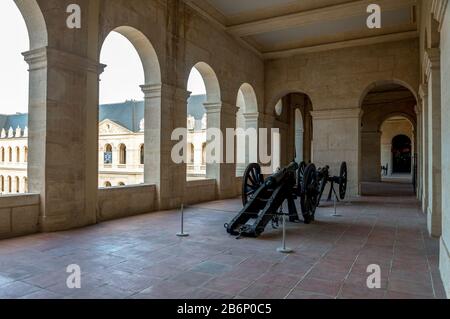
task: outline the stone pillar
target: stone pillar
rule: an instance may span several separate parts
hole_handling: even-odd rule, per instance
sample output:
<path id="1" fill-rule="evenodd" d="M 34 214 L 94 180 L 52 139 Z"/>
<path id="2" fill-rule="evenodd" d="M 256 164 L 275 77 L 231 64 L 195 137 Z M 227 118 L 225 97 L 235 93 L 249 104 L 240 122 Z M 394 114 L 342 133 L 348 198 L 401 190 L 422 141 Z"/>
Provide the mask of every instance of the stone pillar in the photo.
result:
<path id="1" fill-rule="evenodd" d="M 419 91 L 421 101 L 422 105 L 422 164 L 423 168 L 422 173 L 422 209 L 423 213 L 427 214 L 428 212 L 429 199 L 428 197 L 429 179 L 428 181 L 429 154 L 428 137 L 429 133 L 428 128 L 429 123 L 428 122 L 428 87 L 425 85 L 421 85 Z"/>
<path id="2" fill-rule="evenodd" d="M 361 181 L 368 182 L 380 182 L 381 170 L 381 166 L 386 164 L 381 161 L 382 157 L 380 151 L 382 154 L 381 137 L 381 132 L 377 131 L 372 132 L 364 131 L 361 134 L 361 163 L 362 167 L 361 174 Z"/>
<path id="3" fill-rule="evenodd" d="M 304 145 L 303 140 L 304 142 L 304 130 L 302 129 L 297 129 L 295 133 L 295 139 L 296 157 L 296 161 L 299 163 L 303 161 L 304 161 L 304 153 L 303 149 Z"/>
<path id="4" fill-rule="evenodd" d="M 230 104 L 220 103 L 212 103 L 206 102 L 204 105 L 207 116 L 207 143 L 211 143 L 212 139 L 212 133 L 209 129 L 218 129 L 222 133 L 223 139 L 221 147 L 222 163 L 211 163 L 211 159 L 208 160 L 209 154 L 206 154 L 207 158 L 206 170 L 207 178 L 216 180 L 218 198 L 222 199 L 229 198 L 236 196 L 235 184 L 236 174 L 236 165 L 233 159 L 233 163 L 226 163 L 227 156 L 226 151 L 226 144 L 225 146 L 227 128 L 234 129 L 236 128 L 236 117 L 237 107 Z"/>
<path id="5" fill-rule="evenodd" d="M 40 226 L 42 231 L 56 231 L 89 225 L 96 222 L 97 197 L 98 133 L 98 78 L 104 67 L 96 61 L 73 53 L 47 48 L 23 53 L 30 67 L 29 158 L 28 170 L 30 185 L 30 192 L 41 194 L 41 209 Z"/>
<path id="6" fill-rule="evenodd" d="M 422 156 L 423 150 L 422 139 L 423 141 L 422 134 L 422 110 L 420 106 L 421 105 L 417 105 L 415 109 L 417 117 L 417 134 L 416 136 L 417 142 L 415 143 L 416 147 L 416 152 L 417 156 L 416 159 L 417 163 L 416 188 L 416 194 L 419 201 L 423 200 L 422 199 L 423 185 L 422 173 L 423 175 L 423 161 Z"/>
<path id="7" fill-rule="evenodd" d="M 177 164 L 173 162 L 171 155 L 172 149 L 179 141 L 172 141 L 172 133 L 177 128 L 186 128 L 187 108 L 187 100 L 189 96 L 189 92 L 184 89 L 164 84 L 151 84 L 141 86 L 144 93 L 145 99 L 144 162 L 144 183 L 149 184 L 157 185 L 157 207 L 162 210 L 167 209 L 177 208 L 183 203 L 186 178 L 186 163 Z"/>
<path id="8" fill-rule="evenodd" d="M 362 110 L 359 108 L 348 108 L 350 109 L 326 110 L 320 110 L 311 112 L 313 118 L 314 136 L 314 152 L 313 157 L 316 165 L 319 166 L 329 165 L 331 174 L 338 175 L 340 166 L 343 161 L 347 161 L 348 171 L 348 181 L 347 198 L 360 195 L 360 181 L 361 159 L 360 138 L 361 118 Z"/>
<path id="9" fill-rule="evenodd" d="M 428 135 L 428 143 L 429 169 L 428 174 L 429 182 L 428 197 L 429 195 L 428 218 L 428 229 L 431 236 L 440 237 L 442 233 L 442 228 L 441 185 L 442 185 L 441 178 L 441 86 L 440 63 L 440 54 L 439 49 L 428 49 L 425 57 L 426 75 L 428 82 Z"/>

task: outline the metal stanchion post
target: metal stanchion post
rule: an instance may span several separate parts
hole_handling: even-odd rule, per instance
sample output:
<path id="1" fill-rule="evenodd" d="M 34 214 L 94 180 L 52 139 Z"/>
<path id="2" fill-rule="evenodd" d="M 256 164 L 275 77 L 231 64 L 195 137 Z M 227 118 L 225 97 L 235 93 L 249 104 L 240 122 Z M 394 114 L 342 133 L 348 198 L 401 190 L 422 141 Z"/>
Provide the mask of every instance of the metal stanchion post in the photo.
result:
<path id="1" fill-rule="evenodd" d="M 281 253 L 285 253 L 286 254 L 291 253 L 294 251 L 290 248 L 286 247 L 286 215 L 283 214 L 283 224 L 282 222 L 283 232 L 282 247 L 278 248 L 277 251 Z"/>
<path id="2" fill-rule="evenodd" d="M 188 237 L 189 235 L 189 234 L 184 232 L 184 206 L 182 203 L 181 208 L 181 232 L 177 233 L 176 235 L 179 237 Z"/>
<path id="3" fill-rule="evenodd" d="M 334 202 L 334 212 L 332 216 L 335 217 L 340 217 L 343 215 L 338 214 L 337 211 L 337 205 L 336 196 L 333 196 Z"/>

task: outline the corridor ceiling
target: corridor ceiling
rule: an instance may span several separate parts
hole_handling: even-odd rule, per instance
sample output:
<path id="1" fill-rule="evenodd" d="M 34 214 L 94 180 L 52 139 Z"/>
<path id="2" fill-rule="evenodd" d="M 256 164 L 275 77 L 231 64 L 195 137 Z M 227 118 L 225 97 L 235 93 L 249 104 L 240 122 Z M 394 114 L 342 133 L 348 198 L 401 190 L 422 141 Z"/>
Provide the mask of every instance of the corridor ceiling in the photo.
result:
<path id="1" fill-rule="evenodd" d="M 214 21 L 234 36 L 268 59 L 288 56 L 299 53 L 317 52 L 326 50 L 393 41 L 418 37 L 416 14 L 417 0 L 360 0 L 355 1 L 341 0 L 196 0 L 184 0 L 207 18 Z M 368 6 L 373 3 L 380 5 L 382 17 L 382 29 L 368 29 L 366 21 L 370 14 L 367 10 Z"/>

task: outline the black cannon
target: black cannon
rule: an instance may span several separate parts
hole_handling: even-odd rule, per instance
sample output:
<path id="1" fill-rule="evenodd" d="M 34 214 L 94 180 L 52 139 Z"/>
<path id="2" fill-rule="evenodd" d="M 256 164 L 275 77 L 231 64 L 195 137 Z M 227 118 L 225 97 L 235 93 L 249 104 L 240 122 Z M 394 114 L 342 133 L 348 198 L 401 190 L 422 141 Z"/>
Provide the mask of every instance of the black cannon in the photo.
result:
<path id="1" fill-rule="evenodd" d="M 244 207 L 240 213 L 228 224 L 224 224 L 228 233 L 235 235 L 253 237 L 257 237 L 262 233 L 269 222 L 277 223 L 279 215 L 279 209 L 286 200 L 288 204 L 290 221 L 297 221 L 299 220 L 294 200 L 296 199 L 299 193 L 298 175 L 304 165 L 299 165 L 293 161 L 288 167 L 282 169 L 265 180 L 261 172 L 261 168 L 259 164 L 250 164 L 244 173 L 243 182 L 242 199 Z"/>
<path id="2" fill-rule="evenodd" d="M 308 224 L 314 221 L 316 211 L 327 183 L 331 183 L 329 199 L 333 192 L 338 197 L 334 188 L 335 183 L 339 185 L 339 198 L 344 199 L 347 185 L 347 168 L 346 163 L 342 163 L 340 176 L 336 177 L 329 176 L 329 166 L 317 170 L 314 164 L 307 165 L 303 162 L 299 165 L 294 161 L 290 165 L 265 179 L 261 171 L 261 165 L 254 163 L 249 165 L 244 173 L 242 195 L 243 208 L 231 222 L 224 225 L 228 233 L 239 236 L 258 237 L 265 229 L 270 221 L 275 228 L 281 216 L 280 209 L 285 201 L 287 201 L 290 221 L 295 223 L 300 221 L 294 199 L 300 198 L 300 205 L 304 222 Z"/>
<path id="3" fill-rule="evenodd" d="M 330 183 L 330 190 L 328 196 L 328 201 L 331 201 L 333 194 L 337 201 L 345 199 L 347 189 L 348 175 L 347 166 L 346 162 L 342 162 L 340 169 L 340 173 L 339 176 L 330 176 L 329 170 L 330 170 L 329 166 L 317 169 L 315 165 L 311 164 L 306 167 L 303 178 L 301 198 L 301 210 L 306 224 L 314 221 L 316 209 L 320 205 L 323 194 L 327 184 Z M 335 189 L 335 185 L 338 185 L 339 195 Z"/>

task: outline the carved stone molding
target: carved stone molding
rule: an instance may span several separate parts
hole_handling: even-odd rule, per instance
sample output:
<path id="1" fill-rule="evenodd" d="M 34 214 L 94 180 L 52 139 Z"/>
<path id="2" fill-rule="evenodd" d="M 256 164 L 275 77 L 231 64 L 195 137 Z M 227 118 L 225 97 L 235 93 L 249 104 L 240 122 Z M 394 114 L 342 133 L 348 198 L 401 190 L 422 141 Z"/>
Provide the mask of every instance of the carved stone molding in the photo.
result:
<path id="1" fill-rule="evenodd" d="M 322 120 L 323 119 L 340 119 L 355 118 L 359 118 L 361 117 L 363 113 L 362 109 L 358 108 L 350 108 L 346 109 L 340 109 L 322 110 L 312 111 L 311 114 L 313 118 L 313 119 L 317 120 L 318 119 Z"/>
<path id="2" fill-rule="evenodd" d="M 441 31 L 445 15 L 446 9 L 448 2 L 448 0 L 433 0 L 432 3 L 431 10 L 435 19 L 439 22 L 439 32 Z"/>
<path id="3" fill-rule="evenodd" d="M 438 48 L 432 48 L 426 50 L 424 55 L 423 64 L 423 73 L 424 71 L 426 82 L 429 78 L 432 70 L 438 70 L 440 67 L 440 49 Z"/>

